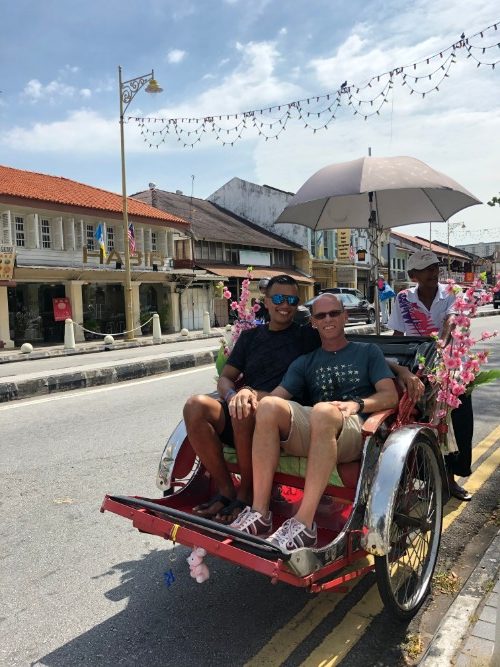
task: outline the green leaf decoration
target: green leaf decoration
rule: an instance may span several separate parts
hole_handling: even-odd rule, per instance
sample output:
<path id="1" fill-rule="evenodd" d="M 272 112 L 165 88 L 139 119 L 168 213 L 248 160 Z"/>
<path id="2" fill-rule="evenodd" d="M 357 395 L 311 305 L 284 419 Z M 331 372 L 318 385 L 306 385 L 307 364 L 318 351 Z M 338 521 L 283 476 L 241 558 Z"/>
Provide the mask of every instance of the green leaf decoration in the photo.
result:
<path id="1" fill-rule="evenodd" d="M 494 381 L 500 379 L 500 369 L 492 369 L 487 371 L 480 371 L 477 375 L 473 382 L 469 385 L 466 393 L 468 395 L 477 387 Z"/>
<path id="2" fill-rule="evenodd" d="M 224 351 L 224 347 L 225 346 L 221 345 L 218 354 L 215 365 L 216 365 L 216 369 L 219 376 L 220 376 L 223 369 L 227 360 L 227 357 Z"/>

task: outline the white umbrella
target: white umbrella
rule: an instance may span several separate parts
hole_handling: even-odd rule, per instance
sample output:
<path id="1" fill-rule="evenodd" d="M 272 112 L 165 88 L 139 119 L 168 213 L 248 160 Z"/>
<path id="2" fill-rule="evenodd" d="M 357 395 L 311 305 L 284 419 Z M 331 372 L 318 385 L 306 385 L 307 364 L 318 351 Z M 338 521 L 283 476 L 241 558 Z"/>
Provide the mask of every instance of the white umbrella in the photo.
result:
<path id="1" fill-rule="evenodd" d="M 374 260 L 372 267 L 374 281 L 378 275 L 378 235 L 381 230 L 415 223 L 445 221 L 460 210 L 482 202 L 455 181 L 414 157 L 366 157 L 325 167 L 314 174 L 300 188 L 275 222 L 305 225 L 314 230 L 367 228 L 371 230 L 371 253 Z M 376 321 L 376 333 L 380 334 L 379 307 L 378 299 L 375 299 Z"/>
<path id="2" fill-rule="evenodd" d="M 452 179 L 412 157 L 364 157 L 356 160 L 327 166 L 317 172 L 304 183 L 275 222 L 300 224 L 315 230 L 346 228 L 368 228 L 374 221 L 373 211 L 376 211 L 376 228 L 385 229 L 414 223 L 444 221 L 462 209 L 481 203 L 477 198 Z"/>

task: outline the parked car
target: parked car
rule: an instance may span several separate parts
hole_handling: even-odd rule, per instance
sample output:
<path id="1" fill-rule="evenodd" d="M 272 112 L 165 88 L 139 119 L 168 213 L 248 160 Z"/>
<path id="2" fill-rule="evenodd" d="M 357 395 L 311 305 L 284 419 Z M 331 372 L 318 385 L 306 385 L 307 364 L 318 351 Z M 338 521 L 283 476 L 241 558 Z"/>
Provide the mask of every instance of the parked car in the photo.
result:
<path id="1" fill-rule="evenodd" d="M 334 287 L 332 288 L 327 288 L 320 290 L 320 294 L 326 292 L 338 294 L 336 293 L 346 293 L 351 294 L 362 300 L 366 298 L 360 291 L 354 288 L 338 287 Z"/>
<path id="2" fill-rule="evenodd" d="M 376 318 L 374 305 L 369 303 L 365 298 L 360 298 L 350 293 L 341 293 L 335 292 L 335 294 L 342 302 L 346 311 L 348 312 L 349 322 L 365 322 L 369 324 L 374 323 Z M 304 304 L 309 309 L 314 299 L 311 299 Z M 323 290 L 323 292 L 331 292 L 331 290 Z"/>

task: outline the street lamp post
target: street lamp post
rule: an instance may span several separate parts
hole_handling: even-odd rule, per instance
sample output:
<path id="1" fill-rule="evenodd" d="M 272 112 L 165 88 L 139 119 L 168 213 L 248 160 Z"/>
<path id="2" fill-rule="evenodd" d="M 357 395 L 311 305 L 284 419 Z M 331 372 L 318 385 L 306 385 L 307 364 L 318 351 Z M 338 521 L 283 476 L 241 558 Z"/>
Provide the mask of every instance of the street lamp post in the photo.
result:
<path id="1" fill-rule="evenodd" d="M 122 69 L 119 65 L 118 70 L 120 105 L 120 136 L 123 212 L 124 253 L 125 257 L 125 288 L 124 292 L 125 312 L 125 340 L 132 340 L 134 336 L 133 307 L 130 256 L 130 251 L 128 233 L 129 226 L 128 219 L 128 207 L 126 185 L 126 177 L 124 131 L 124 114 L 136 94 L 148 83 L 145 92 L 150 93 L 157 93 L 162 92 L 162 88 L 158 84 L 154 78 L 154 70 L 147 74 L 126 81 L 122 81 Z"/>
<path id="2" fill-rule="evenodd" d="M 451 264 L 450 253 L 450 230 L 457 228 L 465 229 L 466 227 L 465 222 L 459 222 L 451 223 L 448 219 L 447 224 L 447 277 L 450 278 L 450 268 Z"/>

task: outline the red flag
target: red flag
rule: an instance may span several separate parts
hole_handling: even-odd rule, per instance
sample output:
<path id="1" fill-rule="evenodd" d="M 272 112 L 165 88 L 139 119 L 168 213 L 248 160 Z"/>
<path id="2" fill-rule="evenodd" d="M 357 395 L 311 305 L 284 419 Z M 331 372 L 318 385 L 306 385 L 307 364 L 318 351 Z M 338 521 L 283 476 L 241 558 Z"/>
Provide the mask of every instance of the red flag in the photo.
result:
<path id="1" fill-rule="evenodd" d="M 132 224 L 129 224 L 128 229 L 128 239 L 130 252 L 135 252 L 136 247 L 134 229 Z"/>

